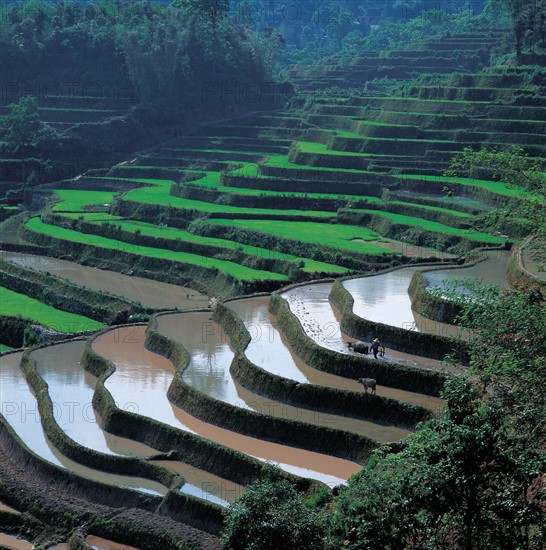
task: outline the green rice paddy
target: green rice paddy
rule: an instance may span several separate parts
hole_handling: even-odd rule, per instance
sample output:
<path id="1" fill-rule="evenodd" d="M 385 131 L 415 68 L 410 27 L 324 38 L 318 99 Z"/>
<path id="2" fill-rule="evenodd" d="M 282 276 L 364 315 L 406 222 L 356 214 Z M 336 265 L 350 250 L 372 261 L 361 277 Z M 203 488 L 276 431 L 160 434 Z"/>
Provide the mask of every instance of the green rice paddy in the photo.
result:
<path id="1" fill-rule="evenodd" d="M 88 207 L 97 206 L 108 206 L 112 203 L 116 193 L 112 192 L 100 191 L 72 190 L 54 190 L 53 192 L 61 199 L 53 206 L 52 210 L 57 212 L 59 211 L 78 212 L 85 211 Z"/>
<path id="2" fill-rule="evenodd" d="M 261 258 L 285 260 L 304 264 L 302 271 L 312 273 L 339 274 L 345 274 L 350 271 L 343 267 L 293 255 L 248 245 L 241 244 L 234 241 L 197 235 L 187 231 L 175 228 L 156 225 L 144 222 L 123 220 L 119 217 L 106 214 L 97 219 L 91 214 L 84 214 L 84 220 L 90 222 L 110 222 L 125 231 L 132 233 L 138 232 L 142 235 L 164 239 L 173 241 L 173 246 L 178 241 L 196 244 L 204 247 L 213 246 L 227 250 L 238 251 Z M 70 214 L 66 217 L 76 218 L 77 214 Z M 203 248 L 203 256 L 206 256 L 206 248 Z"/>
<path id="3" fill-rule="evenodd" d="M 227 220 L 211 218 L 208 222 L 215 224 L 244 229 L 270 234 L 284 239 L 295 240 L 320 246 L 324 246 L 350 252 L 356 252 L 360 254 L 380 255 L 384 254 L 391 255 L 399 254 L 373 243 L 382 241 L 387 242 L 377 233 L 367 228 L 340 224 L 324 224 L 316 222 L 292 222 L 288 223 L 274 220 Z"/>
<path id="4" fill-rule="evenodd" d="M 452 235 L 457 235 L 468 239 L 485 243 L 498 244 L 504 244 L 506 239 L 486 233 L 469 229 L 463 229 L 455 228 L 436 222 L 414 217 L 377 210 L 354 209 L 355 212 L 361 212 L 380 216 L 388 219 L 397 224 L 402 224 L 421 228 L 433 232 L 437 232 Z"/>
<path id="5" fill-rule="evenodd" d="M 251 215 L 262 216 L 298 216 L 330 218 L 335 216 L 335 213 L 322 211 L 279 210 L 275 209 L 253 208 L 248 208 L 225 205 L 194 200 L 174 196 L 170 194 L 171 181 L 167 185 L 163 184 L 140 188 L 127 192 L 123 198 L 124 200 L 148 204 L 154 204 L 187 210 L 192 210 L 209 214 Z M 207 179 L 209 185 L 218 185 L 218 181 L 220 174 L 216 172 L 208 172 L 202 177 Z M 202 180 L 195 180 L 190 183 L 195 184 Z"/>
<path id="6" fill-rule="evenodd" d="M 19 316 L 28 319 L 59 332 L 68 333 L 83 331 L 99 330 L 107 326 L 92 319 L 79 315 L 63 311 L 52 307 L 29 296 L 12 291 L 0 286 L 0 315 L 11 316 Z"/>
<path id="7" fill-rule="evenodd" d="M 326 208 L 344 208 L 351 201 L 365 200 L 387 210 L 353 209 L 349 212 L 359 212 L 385 218 L 394 224 L 439 234 L 456 236 L 478 243 L 502 246 L 506 239 L 482 231 L 451 226 L 470 225 L 473 215 L 458 210 L 458 202 L 421 192 L 429 201 L 438 200 L 437 206 L 410 202 L 411 198 L 389 202 L 388 193 L 383 198 L 333 193 L 292 192 L 288 182 L 286 192 L 277 189 L 285 180 L 296 179 L 309 183 L 309 189 L 314 190 L 313 177 L 324 171 L 330 173 L 325 180 L 335 192 L 336 180 L 343 182 L 344 175 L 351 174 L 351 181 L 400 185 L 400 180 L 414 180 L 471 186 L 505 196 L 540 200 L 521 188 L 501 182 L 430 175 L 388 173 L 389 166 L 403 166 L 402 161 L 408 160 L 408 170 L 417 165 L 422 147 L 414 144 L 456 143 L 445 139 L 421 139 L 363 136 L 349 130 L 366 126 L 391 128 L 393 132 L 415 128 L 433 131 L 437 125 L 431 117 L 450 117 L 456 124 L 461 116 L 470 115 L 473 101 L 408 97 L 315 97 L 317 108 L 309 112 L 284 114 L 268 113 L 252 116 L 252 120 L 228 123 L 227 132 L 219 131 L 217 137 L 201 132 L 195 145 L 185 137 L 156 162 L 166 166 L 154 166 L 154 155 L 147 157 L 146 165 L 131 165 L 123 167 L 128 177 L 103 178 L 145 184 L 120 195 L 121 201 L 175 208 L 192 212 L 192 217 L 213 224 L 271 235 L 278 238 L 336 250 L 342 253 L 381 256 L 387 261 L 398 253 L 380 245 L 388 241 L 369 228 L 336 223 L 338 213 L 333 211 L 265 208 L 251 208 L 224 203 L 245 204 L 236 197 L 264 197 L 266 201 L 250 203 L 268 206 L 267 198 L 327 199 L 341 201 Z M 28 221 L 28 228 L 57 238 L 217 270 L 240 281 L 289 280 L 282 274 L 252 269 L 232 261 L 207 257 L 224 248 L 227 257 L 246 262 L 249 256 L 294 262 L 305 272 L 338 275 L 349 273 L 346 268 L 298 256 L 247 245 L 229 239 L 205 237 L 186 230 L 127 219 L 108 214 L 105 208 L 115 200 L 116 192 L 58 190 L 59 202 L 53 206 L 53 211 L 73 220 L 81 217 L 86 222 L 98 224 L 111 223 L 127 232 L 162 239 L 161 248 L 147 247 L 45 224 L 35 217 Z M 299 153 L 298 162 L 306 163 L 306 155 L 362 158 L 381 161 L 385 171 L 316 166 L 291 162 L 287 154 L 245 150 L 245 142 L 257 149 L 285 150 L 290 142 Z M 325 141 L 337 138 L 360 141 L 377 153 L 345 151 L 342 139 L 334 141 L 338 150 L 327 144 L 310 141 L 318 136 Z M 296 124 L 287 124 L 286 120 L 306 120 L 305 116 L 317 115 L 318 126 L 300 131 Z M 202 247 L 200 254 L 173 251 L 181 242 Z M 193 196 L 202 188 L 199 200 L 176 196 L 170 192 L 184 191 L 184 186 L 192 187 Z M 379 149 L 375 142 L 397 142 L 396 154 Z M 444 151 L 443 156 L 435 155 L 427 170 L 434 173 L 449 151 Z M 492 202 L 488 193 L 474 192 L 468 200 Z M 406 207 L 413 215 L 387 212 L 389 203 L 404 212 Z M 287 170 L 277 177 L 266 174 L 268 167 Z M 208 161 L 221 168 L 223 172 L 205 170 Z M 145 172 L 164 178 L 141 178 L 137 175 Z M 448 221 L 443 223 L 428 220 L 424 216 Z M 320 164 L 344 164 L 341 159 Z M 242 185 L 254 185 L 259 188 L 239 187 L 238 176 Z M 268 186 L 268 179 L 275 190 L 259 189 Z M 213 134 L 218 125 L 212 125 L 209 129 Z M 414 119 L 403 115 L 420 118 L 414 125 Z M 383 162 L 394 157 L 395 163 Z M 291 221 L 274 219 L 281 216 Z"/>
<path id="8" fill-rule="evenodd" d="M 32 231 L 55 238 L 98 247 L 110 250 L 124 252 L 154 258 L 182 263 L 209 269 L 216 269 L 240 281 L 250 281 L 271 280 L 284 281 L 289 279 L 284 275 L 277 273 L 249 268 L 230 261 L 223 260 L 182 252 L 177 252 L 165 249 L 135 245 L 113 239 L 90 234 L 86 234 L 53 225 L 45 224 L 38 216 L 28 220 L 26 226 Z"/>

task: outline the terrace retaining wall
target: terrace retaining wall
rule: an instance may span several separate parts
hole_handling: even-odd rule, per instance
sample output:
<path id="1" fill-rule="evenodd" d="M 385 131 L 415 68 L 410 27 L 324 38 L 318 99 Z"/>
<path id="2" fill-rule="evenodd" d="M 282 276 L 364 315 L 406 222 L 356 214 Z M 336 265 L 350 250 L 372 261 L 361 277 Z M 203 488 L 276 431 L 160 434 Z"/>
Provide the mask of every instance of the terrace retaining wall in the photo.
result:
<path id="1" fill-rule="evenodd" d="M 160 334 L 149 324 L 147 348 L 159 354 L 169 353 L 168 357 L 177 367 L 177 373 L 169 389 L 168 394 L 170 400 L 191 414 L 203 420 L 233 431 L 261 439 L 364 463 L 368 458 L 375 445 L 370 439 L 353 433 L 309 424 L 286 418 L 279 418 L 234 406 L 210 397 L 185 383 L 181 375 L 189 360 L 187 353 L 181 345 Z M 290 398 L 283 401 L 293 404 Z M 237 362 L 238 357 L 233 361 Z"/>
<path id="2" fill-rule="evenodd" d="M 433 396 L 439 396 L 447 376 L 440 372 L 410 367 L 384 361 L 379 362 L 369 358 L 346 355 L 321 347 L 306 335 L 298 320 L 290 310 L 288 304 L 277 293 L 271 295 L 270 310 L 276 317 L 280 327 L 287 338 L 292 350 L 299 357 L 307 364 L 319 370 L 347 378 L 372 377 L 377 380 L 378 384 Z M 345 330 L 342 320 L 342 330 L 355 337 Z M 367 335 L 363 335 L 362 340 L 368 340 Z"/>

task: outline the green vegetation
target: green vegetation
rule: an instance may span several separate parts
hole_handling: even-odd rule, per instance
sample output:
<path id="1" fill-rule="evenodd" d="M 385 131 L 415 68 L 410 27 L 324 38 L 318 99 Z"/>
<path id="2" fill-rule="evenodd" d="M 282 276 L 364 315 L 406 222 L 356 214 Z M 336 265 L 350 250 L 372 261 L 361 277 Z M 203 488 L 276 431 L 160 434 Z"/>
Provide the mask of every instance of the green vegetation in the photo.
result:
<path id="1" fill-rule="evenodd" d="M 373 231 L 365 228 L 339 224 L 323 224 L 312 222 L 292 222 L 288 224 L 284 222 L 272 220 L 224 220 L 212 218 L 206 221 L 212 224 L 223 225 L 265 233 L 269 233 L 284 239 L 291 239 L 314 244 L 318 244 L 341 250 L 363 254 L 395 255 L 396 253 L 371 242 L 382 242 L 382 237 Z"/>
<path id="2" fill-rule="evenodd" d="M 440 417 L 423 423 L 396 449 L 386 446 L 378 450 L 364 468 L 334 495 L 325 491 L 307 502 L 307 506 L 298 506 L 292 488 L 271 479 L 251 485 L 248 493 L 229 509 L 225 533 L 226 548 L 232 547 L 235 532 L 239 541 L 247 541 L 249 536 L 260 537 L 262 547 L 271 548 L 287 533 L 299 533 L 307 526 L 308 536 L 315 535 L 320 542 L 311 547 L 326 550 L 344 547 L 353 550 L 377 548 L 445 548 L 461 549 L 510 547 L 540 549 L 545 537 L 541 487 L 544 458 L 546 395 L 543 387 L 546 351 L 545 342 L 546 311 L 538 293 L 486 291 L 488 307 L 482 310 L 462 300 L 464 325 L 478 329 L 472 340 L 472 373 L 475 378 L 454 377 L 448 380 L 444 391 L 447 407 Z M 283 497 L 295 504 L 291 515 L 275 514 Z M 263 528 L 275 521 L 275 530 Z M 253 548 L 248 542 L 237 548 Z"/>
<path id="3" fill-rule="evenodd" d="M 244 253 L 257 256 L 261 258 L 279 259 L 297 262 L 303 262 L 303 272 L 309 272 L 340 274 L 344 274 L 350 271 L 345 268 L 334 265 L 316 261 L 307 258 L 299 257 L 253 246 L 239 244 L 233 241 L 199 236 L 186 231 L 174 228 L 158 226 L 143 222 L 115 221 L 115 225 L 129 232 L 172 240 L 174 241 L 181 240 L 205 246 L 217 246 L 226 250 L 238 250 Z"/>
<path id="4" fill-rule="evenodd" d="M 418 227 L 433 232 L 437 232 L 452 235 L 458 235 L 468 239 L 478 241 L 483 243 L 502 244 L 506 242 L 505 238 L 491 235 L 486 233 L 474 230 L 454 228 L 440 223 L 409 216 L 376 210 L 354 209 L 355 212 L 361 212 L 380 216 L 389 219 L 394 223 Z"/>
<path id="5" fill-rule="evenodd" d="M 434 0 L 299 1 L 294 7 L 264 0 L 214 0 L 59 2 L 26 0 L 5 3 L 0 20 L 0 64 L 4 83 L 0 115 L 0 221 L 21 210 L 14 223 L 45 204 L 44 189 L 59 187 L 40 215 L 21 222 L 21 245 L 10 224 L 8 249 L 44 254 L 192 287 L 211 296 L 210 322 L 219 321 L 235 348 L 249 337 L 221 300 L 327 275 L 366 274 L 411 262 L 400 250 L 435 255 L 435 249 L 471 258 L 477 246 L 496 247 L 545 232 L 545 0 L 444 0 L 441 11 Z M 102 382 L 113 367 L 87 347 L 84 364 L 100 377 L 94 402 L 108 432 L 145 443 L 173 458 L 250 486 L 227 513 L 222 543 L 230 550 L 310 549 L 315 550 L 424 550 L 541 549 L 545 543 L 544 500 L 546 309 L 541 290 L 504 292 L 487 289 L 443 312 L 471 331 L 469 348 L 444 337 L 383 325 L 381 339 L 397 350 L 471 364 L 467 373 L 457 377 L 387 360 L 377 361 L 324 349 L 307 337 L 285 301 L 274 292 L 269 306 L 290 349 L 310 367 L 355 381 L 361 375 L 374 377 L 379 385 L 444 398 L 445 409 L 431 413 L 413 405 L 346 390 L 347 407 L 366 419 L 418 427 L 406 440 L 361 455 L 356 446 L 339 446 L 334 426 L 323 450 L 365 464 L 361 472 L 333 491 L 259 466 L 258 461 L 145 417 L 116 409 Z M 147 310 L 5 261 L 0 284 L 1 351 L 38 342 L 48 335 L 35 323 L 69 332 L 147 318 Z M 12 486 L 8 469 L 0 485 L 0 497 L 53 522 L 62 514 L 85 532 L 119 533 L 123 543 L 149 548 L 163 544 L 168 537 L 152 539 L 144 514 L 163 516 L 176 533 L 178 522 L 204 528 L 199 516 L 213 509 L 217 534 L 220 511 L 184 498 L 174 489 L 161 504 L 143 498 L 143 515 L 123 514 L 113 524 L 103 506 L 109 493 L 89 490 L 90 512 L 60 498 L 53 508 L 21 493 L 18 476 Z M 341 410 L 338 390 L 287 381 L 252 366 L 238 348 L 230 373 L 248 391 L 319 410 Z M 240 409 L 228 419 L 224 405 L 206 394 L 186 393 L 179 375 L 168 394 L 172 402 L 221 426 L 266 433 L 262 415 Z M 352 315 L 352 298 L 338 279 L 330 296 L 343 312 L 342 329 L 353 338 L 368 339 L 377 324 Z M 187 354 L 163 340 L 149 326 L 148 345 L 181 366 Z M 544 260 L 544 239 L 535 237 L 523 260 Z M 543 286 L 539 277 L 515 276 L 515 253 L 508 274 L 519 285 Z M 168 548 L 187 547 L 173 535 Z M 39 547 L 56 545 L 56 541 L 33 540 Z M 312 435 L 305 448 L 319 448 Z M 278 429 L 268 439 L 282 441 Z M 101 514 L 91 508 L 101 499 Z"/>
<path id="6" fill-rule="evenodd" d="M 437 207 L 425 205 L 420 205 L 413 203 L 401 201 L 392 201 L 391 204 L 396 204 L 404 206 L 409 206 L 421 208 L 426 209 L 437 212 L 442 212 L 457 216 L 464 218 L 471 218 L 472 216 L 466 213 L 448 209 L 447 208 Z"/>
<path id="7" fill-rule="evenodd" d="M 159 204 L 165 206 L 210 214 L 223 214 L 240 215 L 249 214 L 257 216 L 294 216 L 325 217 L 323 218 L 335 217 L 335 213 L 330 212 L 312 211 L 288 210 L 279 210 L 255 208 L 246 208 L 223 205 L 188 199 L 147 191 L 148 187 L 132 191 L 126 194 L 123 200 L 130 201 L 139 202 L 147 204 Z"/>
<path id="8" fill-rule="evenodd" d="M 46 304 L 22 294 L 0 287 L 0 315 L 11 316 L 19 316 L 28 319 L 59 332 L 68 333 L 83 331 L 95 331 L 105 327 L 105 325 L 91 319 L 76 314 L 70 313 L 56 309 Z"/>
<path id="9" fill-rule="evenodd" d="M 450 175 L 461 173 L 465 174 L 482 171 L 488 171 L 495 180 L 501 180 L 512 186 L 516 190 L 527 190 L 527 195 L 536 195 L 544 197 L 546 193 L 546 174 L 542 171 L 543 159 L 533 158 L 520 147 L 513 146 L 507 150 L 483 148 L 478 151 L 466 147 L 462 154 L 453 158 L 450 167 Z"/>
<path id="10" fill-rule="evenodd" d="M 7 346 L 3 344 L 0 344 L 0 353 L 3 352 L 9 351 L 13 349 L 12 347 Z"/>
<path id="11" fill-rule="evenodd" d="M 525 195 L 525 190 L 520 187 L 514 186 L 500 181 L 498 182 L 466 177 L 446 176 L 430 176 L 415 174 L 402 174 L 398 177 L 402 179 L 411 179 L 427 181 L 450 183 L 457 183 L 463 185 L 473 186 L 485 189 L 497 194 L 509 197 L 515 197 Z"/>
<path id="12" fill-rule="evenodd" d="M 52 208 L 53 211 L 78 212 L 89 210 L 89 207 L 111 205 L 115 195 L 113 192 L 92 191 L 72 190 L 63 190 L 53 190 L 60 200 Z"/>
<path id="13" fill-rule="evenodd" d="M 544 170 L 544 160 L 531 157 L 521 148 L 513 146 L 506 150 L 482 148 L 478 152 L 468 148 L 463 151 L 462 155 L 453 158 L 449 173 L 461 173 L 465 175 L 472 175 L 476 173 L 485 173 L 496 179 L 507 182 L 506 186 L 507 190 L 512 190 L 514 196 L 523 200 L 512 202 L 502 208 L 484 215 L 482 224 L 493 229 L 517 233 L 521 236 L 532 234 L 540 234 L 546 230 L 546 219 L 544 212 L 546 205 L 546 174 Z"/>
<path id="14" fill-rule="evenodd" d="M 207 269 L 216 269 L 238 280 L 244 281 L 263 280 L 275 280 L 279 281 L 288 280 L 287 276 L 276 273 L 252 269 L 229 261 L 220 260 L 182 252 L 174 252 L 169 250 L 135 245 L 95 235 L 85 234 L 72 230 L 44 223 L 38 216 L 29 220 L 26 225 L 30 230 L 59 239 L 63 239 L 68 241 L 95 246 L 110 250 L 117 250 L 147 257 L 162 259 L 203 267 Z"/>

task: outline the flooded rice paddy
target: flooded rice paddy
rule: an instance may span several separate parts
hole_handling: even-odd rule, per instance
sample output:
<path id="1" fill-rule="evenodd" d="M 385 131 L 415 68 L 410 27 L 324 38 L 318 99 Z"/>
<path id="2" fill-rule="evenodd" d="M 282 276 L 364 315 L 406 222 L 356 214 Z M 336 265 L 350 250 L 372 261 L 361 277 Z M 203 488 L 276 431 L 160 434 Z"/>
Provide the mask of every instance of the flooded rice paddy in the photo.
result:
<path id="1" fill-rule="evenodd" d="M 137 303 L 141 303 L 142 306 L 157 309 L 189 309 L 206 306 L 208 298 L 192 289 L 162 282 L 82 265 L 71 261 L 44 256 L 2 251 L 0 254 L 0 258 L 24 267 L 50 273 L 63 278 L 79 286 L 121 297 Z"/>
<path id="2" fill-rule="evenodd" d="M 354 340 L 342 333 L 340 327 L 341 314 L 331 302 L 329 298 L 333 283 L 316 283 L 292 288 L 281 295 L 287 302 L 292 312 L 298 319 L 305 333 L 320 346 L 343 354 L 352 355 L 356 353 L 348 349 L 347 342 Z M 401 352 L 387 348 L 384 356 L 377 360 L 388 360 L 402 364 L 435 370 L 459 371 L 457 369 L 440 361 Z"/>
<path id="3" fill-rule="evenodd" d="M 158 328 L 161 333 L 181 343 L 188 352 L 191 361 L 181 376 L 189 385 L 219 400 L 235 406 L 253 410 L 266 415 L 344 430 L 370 437 L 381 442 L 388 442 L 398 440 L 406 436 L 409 432 L 398 428 L 382 426 L 369 422 L 292 406 L 248 391 L 232 378 L 229 368 L 234 355 L 229 347 L 227 337 L 216 323 L 210 320 L 210 313 L 190 312 L 171 315 L 163 315 L 158 318 Z M 267 309 L 268 297 L 232 301 L 228 304 L 243 320 L 249 330 L 259 330 L 276 331 L 277 337 L 253 338 L 247 351 L 247 357 L 252 361 L 261 357 L 255 364 L 264 369 L 287 378 L 303 382 L 309 381 L 297 367 L 288 350 L 280 341 L 277 330 L 270 326 Z M 280 374 L 275 367 L 280 364 L 284 365 Z M 352 390 L 359 390 L 356 381 Z M 267 349 L 263 354 L 258 349 Z M 278 350 L 276 359 L 274 350 Z M 217 355 L 212 354 L 217 349 Z"/>
<path id="4" fill-rule="evenodd" d="M 116 328 L 100 336 L 93 344 L 93 350 L 116 364 L 116 372 L 106 380 L 105 384 L 119 407 L 150 417 L 180 429 L 197 434 L 260 459 L 272 461 L 287 472 L 333 484 L 341 483 L 360 469 L 359 465 L 349 461 L 295 448 L 260 440 L 221 428 L 195 418 L 169 402 L 166 393 L 174 375 L 174 368 L 168 360 L 144 348 L 145 334 L 145 326 Z"/>
<path id="5" fill-rule="evenodd" d="M 301 449 L 260 440 L 218 427 L 193 417 L 168 401 L 167 392 L 175 374 L 173 366 L 168 360 L 145 349 L 145 326 L 132 326 L 113 329 L 100 336 L 93 344 L 94 351 L 115 363 L 116 371 L 104 382 L 120 409 L 137 413 L 206 438 L 264 461 L 273 462 L 288 472 L 322 481 L 332 486 L 343 482 L 361 468 L 356 463 Z M 229 340 L 218 324 L 211 320 L 211 311 L 189 311 L 158 316 L 157 330 L 183 345 L 190 355 L 190 362 L 181 375 L 185 383 L 217 400 L 267 415 L 302 421 L 361 434 L 380 442 L 399 440 L 408 434 L 406 430 L 290 406 L 252 393 L 232 378 L 230 368 L 234 355 Z M 81 367 L 84 341 L 71 341 L 32 351 L 39 373 L 47 382 L 57 421 L 64 432 L 80 445 L 108 454 L 142 457 L 158 454 L 156 450 L 137 442 L 105 432 L 92 405 L 96 379 Z M 168 490 L 159 483 L 137 477 L 115 475 L 83 466 L 62 455 L 49 441 L 42 428 L 35 398 L 19 367 L 21 352 L 0 356 L 0 398 L 2 414 L 28 448 L 43 459 L 87 478 L 162 496 Z M 296 381 L 351 391 L 362 391 L 356 381 L 316 370 L 294 355 L 286 338 L 278 328 L 276 319 L 268 310 L 269 296 L 233 300 L 226 303 L 242 320 L 251 337 L 246 356 L 252 363 L 273 374 Z M 147 307 L 191 309 L 206 306 L 207 298 L 193 290 L 80 265 L 70 261 L 2 251 L 2 258 L 26 267 L 59 275 L 76 284 L 136 301 Z M 431 333 L 453 334 L 454 327 L 433 322 L 413 312 L 407 290 L 416 266 L 377 275 L 347 280 L 342 284 L 354 296 L 354 313 L 375 322 Z M 348 338 L 340 331 L 340 314 L 329 299 L 332 282 L 296 286 L 282 294 L 307 335 L 323 347 L 344 354 L 352 354 L 347 345 Z M 160 460 L 155 462 L 179 473 L 187 481 L 181 491 L 224 506 L 242 494 L 242 486 L 178 461 Z M 506 270 L 509 251 L 488 251 L 485 260 L 467 268 L 430 270 L 423 273 L 433 287 L 445 288 L 451 280 L 467 277 L 507 287 Z M 438 410 L 444 403 L 439 399 L 392 388 L 378 387 L 378 395 Z M 429 369 L 451 369 L 441 362 L 387 349 L 385 359 Z M 111 541 L 97 540 L 88 543 L 99 548 L 119 548 Z M 26 549 L 26 540 L 6 541 Z M 5 505 L 0 505 L 0 511 L 12 511 Z M 16 239 L 16 232 L 7 238 Z"/>
<path id="6" fill-rule="evenodd" d="M 26 446 L 34 453 L 43 459 L 55 465 L 72 471 L 83 477 L 97 481 L 159 495 L 163 495 L 167 493 L 167 488 L 156 482 L 142 478 L 112 474 L 93 469 L 82 465 L 62 455 L 52 444 L 43 431 L 36 399 L 24 376 L 19 367 L 22 353 L 14 353 L 0 357 L 0 405 L 3 416 Z M 56 405 L 66 408 L 69 398 Z"/>

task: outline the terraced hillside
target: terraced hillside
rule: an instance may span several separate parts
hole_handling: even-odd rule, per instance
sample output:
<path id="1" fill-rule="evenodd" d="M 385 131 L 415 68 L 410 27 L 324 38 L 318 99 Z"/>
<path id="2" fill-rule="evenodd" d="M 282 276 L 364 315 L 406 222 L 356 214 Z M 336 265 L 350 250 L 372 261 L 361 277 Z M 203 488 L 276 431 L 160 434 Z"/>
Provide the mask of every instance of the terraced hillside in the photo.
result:
<path id="1" fill-rule="evenodd" d="M 34 204 L 49 200 L 47 207 L 15 220 L 20 227 L 2 242 L 0 269 L 0 352 L 44 342 L 53 344 L 2 355 L 0 373 L 3 395 L 0 429 L 0 502 L 33 514 L 49 542 L 57 536 L 46 525 L 58 523 L 80 543 L 88 533 L 143 548 L 181 549 L 183 541 L 201 548 L 218 548 L 223 509 L 249 484 L 263 475 L 263 462 L 278 464 L 281 478 L 289 480 L 308 496 L 342 483 L 359 470 L 376 447 L 396 444 L 445 405 L 439 395 L 449 373 L 465 373 L 468 357 L 464 337 L 453 340 L 434 333 L 358 316 L 350 284 L 330 279 L 404 266 L 460 262 L 478 248 L 505 249 L 528 230 L 522 220 L 514 219 L 494 233 L 485 229 L 482 217 L 510 204 L 544 206 L 544 196 L 496 179 L 485 169 L 473 179 L 444 175 L 453 156 L 468 147 L 519 145 L 538 160 L 546 156 L 546 112 L 543 73 L 525 67 L 417 78 L 391 96 L 355 94 L 300 94 L 282 111 L 260 112 L 207 124 L 116 165 L 33 189 Z M 478 50 L 462 68 L 475 71 L 482 65 L 495 37 L 455 36 L 426 46 L 427 55 L 412 63 L 400 52 L 391 53 L 392 75 L 403 80 L 445 64 L 448 57 L 460 68 L 460 51 Z M 379 329 L 390 349 L 376 360 L 348 350 L 348 336 L 367 342 Z M 299 82 L 302 90 L 320 80 L 327 87 L 343 76 L 313 70 Z M 381 57 L 351 68 L 358 82 L 379 74 Z M 356 380 L 372 375 L 377 382 L 377 394 L 366 394 Z M 441 363 L 447 353 L 455 353 L 460 365 Z M 111 103 L 101 100 L 94 111 L 112 112 Z M 60 403 L 73 407 L 66 416 L 56 414 Z M 36 413 L 30 423 L 19 413 L 28 408 Z M 20 531 L 31 528 L 22 520 Z"/>
<path id="2" fill-rule="evenodd" d="M 155 150 L 115 166 L 102 174 L 59 183 L 56 187 L 57 202 L 39 218 L 31 218 L 22 229 L 24 238 L 56 254 L 67 253 L 91 262 L 198 288 L 205 293 L 227 296 L 251 290 L 271 290 L 290 282 L 323 276 L 347 274 L 401 265 L 412 255 L 440 258 L 450 253 L 460 255 L 478 246 L 502 246 L 523 232 L 515 219 L 506 235 L 493 235 L 476 228 L 476 217 L 514 200 L 539 202 L 544 199 L 521 188 L 494 180 L 484 171 L 482 180 L 442 176 L 454 154 L 477 144 L 495 146 L 517 143 L 532 155 L 544 156 L 546 108 L 541 105 L 541 81 L 530 84 L 527 69 L 510 70 L 444 77 L 445 87 L 431 87 L 424 77 L 408 87 L 405 94 L 395 97 L 350 96 L 342 97 L 319 96 L 288 111 L 258 114 L 200 127 L 194 135 L 177 138 Z M 487 90 L 487 97 L 472 98 L 481 89 Z M 511 88 L 499 87 L 508 80 Z"/>
<path id="3" fill-rule="evenodd" d="M 12 249 L 59 257 L 68 255 L 72 260 L 193 288 L 207 295 L 226 297 L 253 291 L 271 291 L 292 282 L 371 271 L 426 259 L 452 259 L 480 246 L 501 247 L 525 234 L 526 226 L 516 218 L 494 235 L 478 227 L 480 217 L 514 201 L 543 205 L 543 198 L 501 181 L 493 181 L 485 169 L 475 179 L 442 176 L 452 156 L 466 147 L 479 145 L 500 146 L 516 142 L 536 157 L 544 156 L 546 108 L 542 106 L 543 73 L 522 69 L 494 69 L 472 75 L 450 75 L 443 78 L 444 87 L 430 87 L 430 78 L 424 76 L 407 87 L 403 95 L 388 97 L 359 96 L 298 98 L 289 111 L 264 113 L 203 125 L 192 135 L 179 137 L 156 149 L 105 170 L 50 186 L 56 198 L 50 207 L 21 225 L 19 235 L 34 246 L 10 244 Z M 117 322 L 144 311 L 131 300 L 92 318 L 111 323 L 118 312 Z M 31 275 L 36 285 L 30 295 L 65 310 L 68 305 L 41 290 L 47 283 Z M 5 267 L 11 291 L 26 292 L 13 282 L 16 275 Z M 16 346 L 23 342 L 20 330 L 17 337 L 4 340 L 3 345 Z M 98 302 L 89 295 L 77 304 Z M 486 97 L 479 97 L 478 90 L 487 90 Z"/>
<path id="4" fill-rule="evenodd" d="M 3 391 L 0 436 L 2 441 L 1 470 L 7 483 L 0 493 L 0 498 L 13 508 L 27 509 L 26 497 L 41 505 L 32 512 L 41 521 L 69 511 L 76 518 L 84 509 L 89 521 L 86 532 L 144 548 L 156 548 L 158 536 L 163 548 L 178 548 L 177 541 L 186 541 L 200 548 L 217 548 L 222 508 L 242 493 L 243 487 L 262 474 L 262 461 L 272 461 L 280 467 L 280 475 L 311 495 L 326 484 L 332 488 L 357 472 L 372 450 L 380 444 L 397 441 L 412 430 L 416 422 L 431 417 L 443 402 L 435 396 L 444 376 L 425 365 L 401 369 L 413 374 L 413 388 L 407 392 L 399 382 L 387 382 L 376 397 L 363 394 L 349 372 L 344 376 L 322 372 L 302 362 L 282 340 L 275 317 L 267 311 L 268 296 L 232 301 L 215 309 L 212 320 L 210 309 L 154 316 L 148 326 L 131 325 L 104 331 L 86 342 L 78 339 L 2 356 L 0 374 Z M 19 493 L 11 489 L 17 477 L 16 462 L 23 461 L 39 474 L 42 489 L 55 477 L 55 489 L 42 490 L 19 473 Z M 39 409 L 41 421 L 25 422 L 18 411 L 23 407 Z M 334 354 L 360 368 L 372 365 L 373 360 L 349 357 L 344 352 Z M 250 336 L 257 324 L 275 331 L 266 339 Z M 131 518 L 111 513 L 122 502 L 137 515 Z M 91 401 L 101 417 L 100 424 L 88 414 Z M 59 413 L 60 402 L 73 407 L 70 414 Z M 67 490 L 71 496 L 67 508 Z"/>
<path id="5" fill-rule="evenodd" d="M 135 99 L 118 93 L 109 96 L 89 95 L 75 95 L 82 90 L 68 88 L 73 93 L 63 94 L 63 89 L 55 90 L 59 85 L 53 81 L 49 89 L 39 80 L 22 83 L 5 83 L 0 101 L 0 222 L 20 212 L 16 206 L 24 201 L 24 188 L 40 182 L 62 177 L 74 177 L 78 175 L 82 159 L 82 149 L 81 144 L 108 125 L 112 128 L 124 126 L 124 118 L 135 103 Z M 60 145 L 45 146 L 45 151 L 56 156 L 56 148 L 64 147 L 66 159 L 52 162 L 37 158 L 35 153 L 22 155 L 23 147 L 8 136 L 2 125 L 3 115 L 7 115 L 10 110 L 7 106 L 18 102 L 20 97 L 33 96 L 37 101 L 39 119 L 55 132 L 56 139 Z M 96 87 L 91 85 L 89 89 L 90 94 L 96 92 Z M 70 147 L 65 144 L 72 140 Z"/>
<path id="6" fill-rule="evenodd" d="M 422 74 L 432 73 L 477 72 L 488 65 L 491 49 L 500 47 L 504 39 L 508 40 L 508 31 L 504 29 L 477 29 L 472 32 L 450 35 L 431 40 L 423 40 L 407 44 L 407 49 L 395 50 L 386 50 L 379 52 L 362 52 L 356 58 L 348 60 L 342 57 L 334 57 L 316 63 L 308 67 L 297 66 L 286 71 L 285 77 L 296 85 L 298 90 L 310 92 L 319 89 L 332 87 L 347 88 L 361 88 L 364 83 L 376 79 L 411 80 Z"/>

